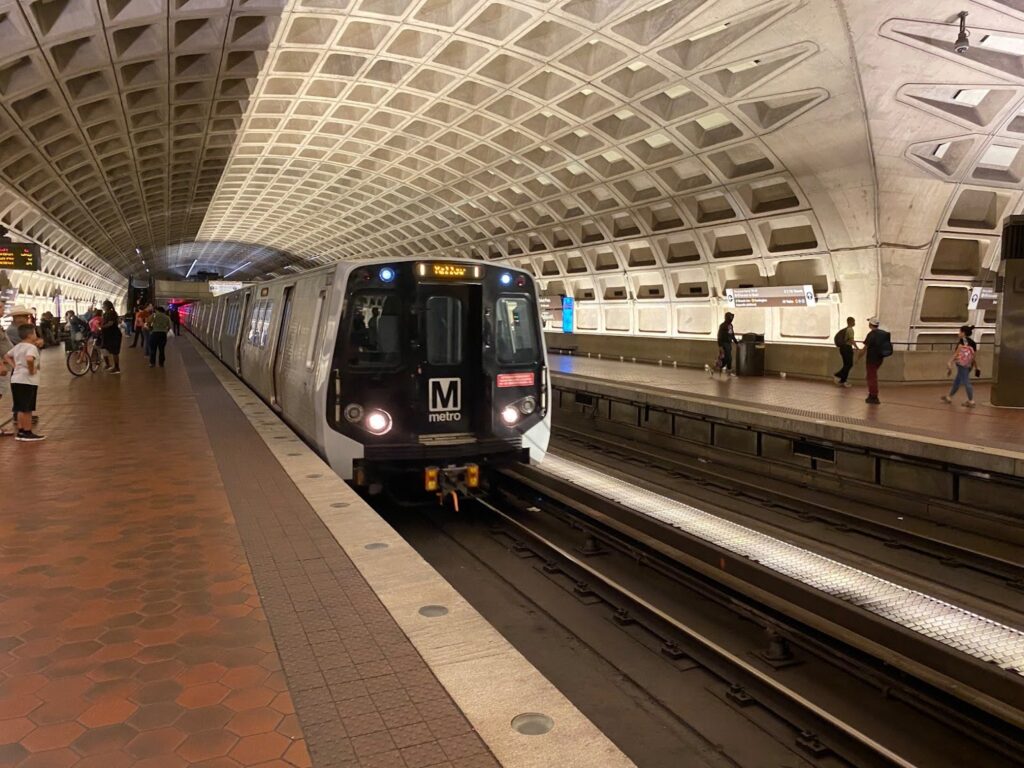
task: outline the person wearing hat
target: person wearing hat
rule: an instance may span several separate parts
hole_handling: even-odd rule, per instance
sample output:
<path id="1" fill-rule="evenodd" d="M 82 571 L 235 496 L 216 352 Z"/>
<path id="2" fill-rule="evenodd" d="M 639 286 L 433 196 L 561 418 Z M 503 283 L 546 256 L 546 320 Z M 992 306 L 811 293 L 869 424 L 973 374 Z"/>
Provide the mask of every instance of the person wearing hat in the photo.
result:
<path id="1" fill-rule="evenodd" d="M 867 320 L 870 330 L 864 340 L 862 349 L 859 357 L 866 357 L 866 374 L 868 389 L 868 396 L 864 401 L 869 404 L 880 404 L 879 396 L 878 371 L 886 358 L 892 354 L 891 338 L 888 332 L 880 329 L 880 320 L 876 317 L 872 317 Z"/>
<path id="2" fill-rule="evenodd" d="M 736 375 L 732 368 L 732 344 L 738 343 L 733 327 L 733 320 L 735 316 L 732 312 L 726 312 L 724 316 L 724 321 L 720 324 L 717 334 L 717 342 L 720 349 L 721 370 L 732 376 Z"/>
<path id="3" fill-rule="evenodd" d="M 18 305 L 10 309 L 11 322 L 6 331 L 7 338 L 13 347 L 21 342 L 18 330 L 19 326 L 26 324 L 32 324 L 30 308 Z"/>

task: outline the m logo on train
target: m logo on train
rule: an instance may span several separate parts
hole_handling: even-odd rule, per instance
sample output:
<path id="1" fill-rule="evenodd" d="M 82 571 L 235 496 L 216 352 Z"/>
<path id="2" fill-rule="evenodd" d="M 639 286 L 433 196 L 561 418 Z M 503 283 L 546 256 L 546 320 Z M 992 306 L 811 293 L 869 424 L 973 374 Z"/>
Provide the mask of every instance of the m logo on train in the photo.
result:
<path id="1" fill-rule="evenodd" d="M 461 378 L 433 378 L 428 380 L 429 402 L 429 409 L 428 422 L 434 422 L 461 421 Z"/>

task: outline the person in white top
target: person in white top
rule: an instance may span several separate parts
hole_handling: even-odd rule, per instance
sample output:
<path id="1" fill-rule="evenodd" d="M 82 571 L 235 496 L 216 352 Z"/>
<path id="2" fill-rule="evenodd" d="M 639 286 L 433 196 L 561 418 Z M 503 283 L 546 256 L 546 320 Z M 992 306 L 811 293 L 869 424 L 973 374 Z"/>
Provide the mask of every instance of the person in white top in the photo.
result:
<path id="1" fill-rule="evenodd" d="M 16 440 L 24 442 L 34 442 L 45 440 L 44 436 L 35 434 L 32 430 L 32 415 L 35 410 L 40 377 L 39 371 L 40 357 L 36 342 L 34 326 L 24 323 L 18 329 L 20 341 L 5 357 L 5 361 L 14 368 L 11 374 L 11 389 L 18 430 Z"/>
<path id="2" fill-rule="evenodd" d="M 0 335 L 0 437 L 13 435 L 15 433 L 6 429 L 7 420 L 2 414 L 9 401 L 9 396 L 5 401 L 5 396 L 9 391 L 9 375 L 11 371 L 11 366 L 6 365 L 5 356 L 13 349 L 13 345 L 10 341 L 7 334 L 3 331 Z M 0 317 L 5 313 L 5 302 L 0 298 Z"/>

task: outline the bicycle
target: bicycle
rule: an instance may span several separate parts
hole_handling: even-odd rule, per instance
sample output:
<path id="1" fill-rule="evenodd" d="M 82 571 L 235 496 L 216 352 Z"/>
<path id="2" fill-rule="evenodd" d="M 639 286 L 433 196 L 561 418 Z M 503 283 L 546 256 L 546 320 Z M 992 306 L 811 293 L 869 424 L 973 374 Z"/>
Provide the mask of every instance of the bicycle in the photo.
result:
<path id="1" fill-rule="evenodd" d="M 73 348 L 67 353 L 66 364 L 70 373 L 77 377 L 83 376 L 88 372 L 96 372 L 99 368 L 101 361 L 101 356 L 96 340 L 90 337 L 76 342 Z"/>

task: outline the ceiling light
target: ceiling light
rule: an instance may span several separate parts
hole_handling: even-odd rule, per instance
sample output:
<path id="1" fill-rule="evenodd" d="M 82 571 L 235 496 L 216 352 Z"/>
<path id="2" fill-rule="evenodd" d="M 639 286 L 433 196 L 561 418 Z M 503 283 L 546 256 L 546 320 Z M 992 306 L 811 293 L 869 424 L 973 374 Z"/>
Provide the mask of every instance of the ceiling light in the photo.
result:
<path id="1" fill-rule="evenodd" d="M 252 262 L 247 262 L 233 269 L 224 275 L 225 278 L 230 276 L 235 273 L 251 265 Z"/>
<path id="2" fill-rule="evenodd" d="M 955 102 L 971 106 L 976 106 L 991 92 L 987 89 L 961 89 L 956 92 L 952 98 Z"/>
<path id="3" fill-rule="evenodd" d="M 944 158 L 944 157 L 950 146 L 952 142 L 944 142 L 937 145 L 933 151 L 933 157 L 940 159 Z"/>
<path id="4" fill-rule="evenodd" d="M 197 264 L 198 260 L 197 259 L 192 262 L 192 263 L 189 269 L 186 274 L 185 279 L 189 278 L 195 268 Z"/>
<path id="5" fill-rule="evenodd" d="M 979 45 L 987 49 L 1015 55 L 1024 55 L 1024 37 L 1011 37 L 1000 35 L 985 35 L 981 40 Z"/>

